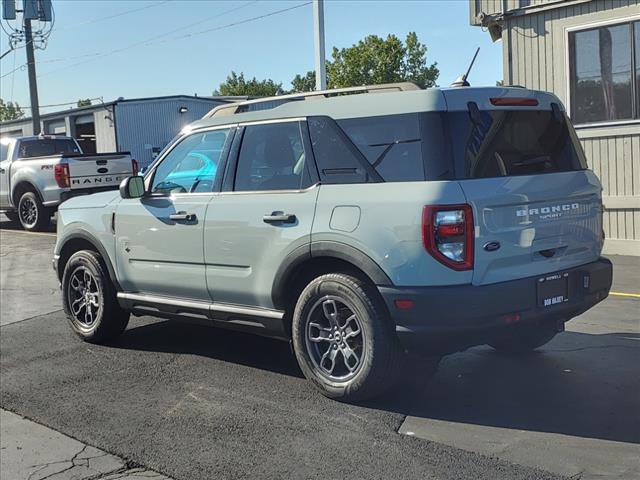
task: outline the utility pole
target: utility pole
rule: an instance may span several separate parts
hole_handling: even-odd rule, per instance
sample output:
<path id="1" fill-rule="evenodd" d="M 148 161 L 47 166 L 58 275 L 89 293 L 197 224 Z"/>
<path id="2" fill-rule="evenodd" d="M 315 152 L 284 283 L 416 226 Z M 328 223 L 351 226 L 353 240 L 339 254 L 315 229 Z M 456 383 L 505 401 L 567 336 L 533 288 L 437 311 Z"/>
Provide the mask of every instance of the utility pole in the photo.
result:
<path id="1" fill-rule="evenodd" d="M 325 90 L 327 87 L 326 72 L 324 22 L 324 0 L 313 0 L 314 37 L 315 49 L 315 64 L 316 86 L 316 90 Z"/>
<path id="2" fill-rule="evenodd" d="M 24 21 L 25 43 L 29 84 L 32 121 L 34 135 L 41 133 L 38 94 L 37 89 L 36 70 L 33 39 L 32 33 L 31 18 L 25 18 Z"/>

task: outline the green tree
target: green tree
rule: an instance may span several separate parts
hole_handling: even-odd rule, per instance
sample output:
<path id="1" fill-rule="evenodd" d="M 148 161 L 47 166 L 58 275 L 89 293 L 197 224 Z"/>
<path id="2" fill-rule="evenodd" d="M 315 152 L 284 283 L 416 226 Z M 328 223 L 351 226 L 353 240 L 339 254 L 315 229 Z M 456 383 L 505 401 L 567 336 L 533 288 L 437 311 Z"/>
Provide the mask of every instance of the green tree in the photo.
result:
<path id="1" fill-rule="evenodd" d="M 309 92 L 315 90 L 316 79 L 315 78 L 315 70 L 307 72 L 304 76 L 296 75 L 292 81 L 292 87 L 291 93 Z"/>
<path id="2" fill-rule="evenodd" d="M 419 41 L 415 32 L 410 32 L 403 43 L 396 35 L 388 35 L 386 39 L 373 35 L 369 35 L 351 47 L 339 49 L 334 47 L 332 53 L 332 60 L 327 62 L 327 72 L 329 88 L 335 88 L 407 81 L 414 82 L 423 88 L 435 86 L 439 73 L 437 63 L 427 64 L 427 47 Z"/>
<path id="3" fill-rule="evenodd" d="M 258 80 L 254 77 L 250 80 L 246 80 L 242 71 L 239 75 L 232 71 L 225 81 L 221 84 L 217 90 L 213 92 L 213 95 L 235 96 L 269 96 L 278 95 L 284 93 L 282 87 L 282 83 L 275 83 L 272 79 Z"/>
<path id="4" fill-rule="evenodd" d="M 6 121 L 18 119 L 23 117 L 24 113 L 23 111 L 17 102 L 9 102 L 5 103 L 1 97 L 0 100 L 0 121 Z"/>
<path id="5" fill-rule="evenodd" d="M 496 86 L 504 86 L 504 82 L 503 80 L 500 80 L 496 81 Z"/>
<path id="6" fill-rule="evenodd" d="M 91 99 L 79 99 L 77 102 L 77 107 L 81 107 L 93 105 Z"/>

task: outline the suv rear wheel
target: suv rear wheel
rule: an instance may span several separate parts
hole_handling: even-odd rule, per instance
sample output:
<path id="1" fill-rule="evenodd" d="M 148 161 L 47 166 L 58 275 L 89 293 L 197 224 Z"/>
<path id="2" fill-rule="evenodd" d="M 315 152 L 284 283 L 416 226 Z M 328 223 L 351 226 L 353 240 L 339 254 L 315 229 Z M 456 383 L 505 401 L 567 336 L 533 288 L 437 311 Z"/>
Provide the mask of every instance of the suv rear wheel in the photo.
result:
<path id="1" fill-rule="evenodd" d="M 348 401 L 358 401 L 378 395 L 393 385 L 399 357 L 399 350 L 394 330 L 385 306 L 378 293 L 367 282 L 348 274 L 327 274 L 314 279 L 302 292 L 297 302 L 293 317 L 292 334 L 295 353 L 299 364 L 305 376 L 327 397 Z"/>
<path id="2" fill-rule="evenodd" d="M 104 343 L 121 334 L 125 329 L 129 320 L 129 313 L 121 308 L 117 301 L 115 289 L 104 267 L 98 254 L 89 250 L 81 250 L 71 256 L 65 266 L 62 282 L 63 308 L 72 328 L 79 337 L 88 342 L 95 343 Z"/>
<path id="3" fill-rule="evenodd" d="M 38 231 L 44 228 L 50 220 L 51 214 L 44 206 L 35 192 L 31 191 L 25 191 L 20 197 L 18 203 L 18 219 L 24 230 L 31 231 Z"/>

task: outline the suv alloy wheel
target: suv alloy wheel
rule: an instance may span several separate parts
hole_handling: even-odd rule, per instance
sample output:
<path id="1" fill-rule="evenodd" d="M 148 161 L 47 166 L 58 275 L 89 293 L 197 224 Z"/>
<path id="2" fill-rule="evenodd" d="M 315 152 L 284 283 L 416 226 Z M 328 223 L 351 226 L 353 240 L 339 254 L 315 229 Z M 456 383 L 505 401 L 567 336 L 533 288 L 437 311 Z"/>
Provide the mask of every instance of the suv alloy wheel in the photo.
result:
<path id="1" fill-rule="evenodd" d="M 362 400 L 378 395 L 393 385 L 400 352 L 392 323 L 385 306 L 377 291 L 367 282 L 349 274 L 336 273 L 323 275 L 310 282 L 300 295 L 294 311 L 292 330 L 295 354 L 305 376 L 327 397 L 348 401 Z"/>

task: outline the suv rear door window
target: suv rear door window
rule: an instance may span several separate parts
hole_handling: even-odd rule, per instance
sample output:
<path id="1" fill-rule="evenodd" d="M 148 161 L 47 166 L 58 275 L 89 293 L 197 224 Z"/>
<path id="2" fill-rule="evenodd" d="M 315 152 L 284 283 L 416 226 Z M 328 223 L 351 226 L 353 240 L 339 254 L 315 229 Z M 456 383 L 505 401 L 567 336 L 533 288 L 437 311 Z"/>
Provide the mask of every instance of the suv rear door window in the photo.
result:
<path id="1" fill-rule="evenodd" d="M 306 160 L 300 126 L 300 122 L 287 122 L 257 125 L 253 125 L 245 127 L 238 159 L 234 187 L 234 191 L 298 190 L 310 186 L 310 179 L 307 173 L 305 164 Z"/>
<path id="2" fill-rule="evenodd" d="M 474 116 L 467 112 L 452 112 L 447 114 L 450 130 L 450 138 L 456 166 L 456 175 L 459 179 L 523 175 L 560 172 L 586 169 L 586 162 L 583 152 L 576 135 L 565 114 L 561 111 L 541 110 L 495 110 L 481 111 L 476 109 Z"/>

